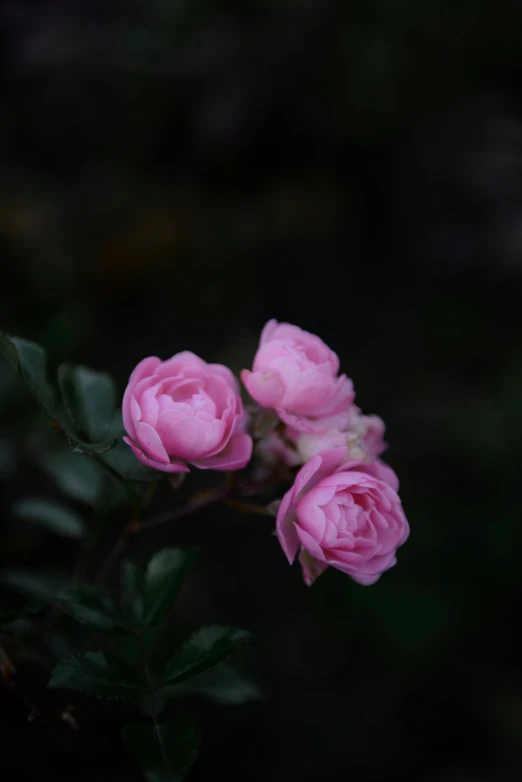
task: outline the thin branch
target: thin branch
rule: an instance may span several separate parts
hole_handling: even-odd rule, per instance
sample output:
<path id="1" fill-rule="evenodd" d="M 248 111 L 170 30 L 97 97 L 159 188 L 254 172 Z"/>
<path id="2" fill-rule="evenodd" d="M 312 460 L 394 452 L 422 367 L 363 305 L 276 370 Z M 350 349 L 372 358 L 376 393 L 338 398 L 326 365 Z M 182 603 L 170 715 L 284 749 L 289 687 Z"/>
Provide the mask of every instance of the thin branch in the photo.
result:
<path id="1" fill-rule="evenodd" d="M 139 534 L 144 531 L 148 530 L 166 523 L 176 521 L 189 515 L 201 509 L 225 500 L 229 497 L 232 492 L 231 488 L 227 486 L 221 486 L 214 489 L 198 493 L 190 500 L 186 504 L 179 507 L 151 517 L 141 524 L 134 534 Z"/>
<path id="2" fill-rule="evenodd" d="M 107 557 L 94 581 L 94 584 L 99 587 L 104 585 L 112 569 L 125 549 L 130 535 L 125 531 L 116 542 Z"/>
<path id="3" fill-rule="evenodd" d="M 4 648 L 0 645 L 0 677 L 2 681 L 10 679 L 12 675 L 17 671 Z"/>
<path id="4" fill-rule="evenodd" d="M 274 518 L 274 514 L 269 510 L 265 507 L 257 505 L 253 503 L 231 500 L 225 500 L 225 504 L 229 507 L 241 512 L 252 513 L 269 517 Z"/>
<path id="5" fill-rule="evenodd" d="M 112 569 L 122 554 L 131 538 L 153 528 L 182 519 L 202 509 L 221 502 L 226 502 L 237 509 L 268 516 L 274 516 L 271 512 L 254 504 L 231 500 L 234 494 L 244 492 L 261 492 L 274 487 L 280 481 L 277 475 L 266 480 L 256 483 L 237 485 L 235 480 L 230 480 L 224 485 L 196 493 L 186 504 L 168 511 L 150 517 L 141 523 L 137 517 L 126 527 L 114 545 L 95 580 L 96 585 L 101 586 L 105 583 Z"/>

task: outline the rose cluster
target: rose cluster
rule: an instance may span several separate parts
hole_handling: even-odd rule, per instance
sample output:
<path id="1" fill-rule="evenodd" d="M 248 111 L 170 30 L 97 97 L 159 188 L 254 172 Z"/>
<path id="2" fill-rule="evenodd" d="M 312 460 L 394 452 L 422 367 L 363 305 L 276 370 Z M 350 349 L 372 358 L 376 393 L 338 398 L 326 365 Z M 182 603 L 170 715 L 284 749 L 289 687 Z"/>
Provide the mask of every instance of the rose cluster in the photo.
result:
<path id="1" fill-rule="evenodd" d="M 277 537 L 290 563 L 298 556 L 305 582 L 310 585 L 329 565 L 342 571 L 361 584 L 375 583 L 381 574 L 395 564 L 397 548 L 407 540 L 409 529 L 398 494 L 398 480 L 393 470 L 378 458 L 385 449 L 383 421 L 379 417 L 364 415 L 354 402 L 355 395 L 351 379 L 339 372 L 339 358 L 320 338 L 295 326 L 270 320 L 264 328 L 251 370 L 242 370 L 241 381 L 258 406 L 274 411 L 275 426 L 256 442 L 256 455 L 274 470 L 283 464 L 290 475 L 299 468 L 279 507 L 276 522 Z M 244 411 L 238 382 L 230 370 L 221 364 L 209 364 L 191 352 L 181 352 L 164 362 L 154 356 L 144 359 L 132 372 L 123 400 L 124 438 L 138 459 L 154 469 L 168 473 L 189 472 L 189 466 L 224 471 L 242 470 L 249 464 L 253 453 L 252 418 Z"/>

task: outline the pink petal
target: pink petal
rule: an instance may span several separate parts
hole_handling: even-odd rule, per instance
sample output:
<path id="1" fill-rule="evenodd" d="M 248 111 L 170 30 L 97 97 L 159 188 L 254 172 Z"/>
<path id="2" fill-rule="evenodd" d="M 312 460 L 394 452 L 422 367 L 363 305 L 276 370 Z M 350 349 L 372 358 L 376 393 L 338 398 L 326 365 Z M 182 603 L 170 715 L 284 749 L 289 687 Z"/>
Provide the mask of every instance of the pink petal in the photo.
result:
<path id="1" fill-rule="evenodd" d="M 299 562 L 302 568 L 303 580 L 307 586 L 312 586 L 316 579 L 329 567 L 328 564 L 320 561 L 311 556 L 305 549 L 301 549 L 299 556 Z"/>
<path id="2" fill-rule="evenodd" d="M 224 378 L 219 375 L 209 375 L 205 379 L 205 391 L 212 400 L 216 407 L 220 416 L 225 410 L 229 409 L 235 411 L 241 403 L 239 395 L 229 383 Z"/>
<path id="3" fill-rule="evenodd" d="M 336 385 L 333 394 L 328 403 L 328 409 L 323 413 L 333 416 L 349 408 L 353 403 L 355 396 L 352 380 L 345 375 L 341 375 L 336 381 Z M 320 413 L 317 417 L 322 417 Z"/>
<path id="4" fill-rule="evenodd" d="M 274 372 L 254 372 L 244 369 L 240 374 L 242 381 L 252 398 L 264 407 L 272 408 L 279 406 L 284 394 L 284 385 L 278 374 Z"/>
<path id="5" fill-rule="evenodd" d="M 253 446 L 252 438 L 248 434 L 239 433 L 231 437 L 226 447 L 218 454 L 199 460 L 190 460 L 191 464 L 202 469 L 212 469 L 221 471 L 236 470 L 243 469 L 250 460 Z"/>
<path id="6" fill-rule="evenodd" d="M 141 395 L 139 405 L 141 412 L 141 421 L 153 427 L 156 425 L 158 416 L 158 402 L 156 396 L 159 387 L 159 383 L 146 389 Z"/>
<path id="7" fill-rule="evenodd" d="M 157 379 L 154 375 L 145 377 L 140 380 L 132 387 L 132 392 L 139 404 L 141 399 L 142 394 L 149 388 L 157 385 Z"/>
<path id="8" fill-rule="evenodd" d="M 320 561 L 325 562 L 325 556 L 321 547 L 313 537 L 296 523 L 294 523 L 298 537 L 305 550 L 315 558 Z"/>
<path id="9" fill-rule="evenodd" d="M 128 385 L 133 387 L 141 380 L 146 377 L 151 376 L 162 362 L 158 357 L 149 357 L 142 360 L 135 368 L 131 374 L 129 380 Z"/>
<path id="10" fill-rule="evenodd" d="M 295 506 L 293 498 L 294 492 L 292 487 L 284 496 L 279 506 L 276 521 L 276 532 L 281 546 L 290 564 L 293 563 L 299 547 L 299 541 L 294 524 L 295 518 Z"/>
<path id="11" fill-rule="evenodd" d="M 156 430 L 148 424 L 143 422 L 136 423 L 136 434 L 138 443 L 146 454 L 152 459 L 157 462 L 165 463 L 169 463 L 169 457 L 161 440 Z"/>
<path id="12" fill-rule="evenodd" d="M 322 411 L 327 408 L 334 389 L 334 379 L 320 372 L 318 368 L 314 366 L 293 375 L 287 386 L 282 406 L 298 415 L 320 417 Z"/>
<path id="13" fill-rule="evenodd" d="M 298 502 L 306 491 L 307 491 L 318 483 L 321 477 L 314 479 L 322 463 L 321 455 L 316 455 L 305 464 L 297 474 L 294 481 L 294 487 L 295 501 Z"/>
<path id="14" fill-rule="evenodd" d="M 166 412 L 171 412 L 177 409 L 179 403 L 175 403 L 170 395 L 162 394 L 157 397 L 158 405 L 158 416 Z M 188 414 L 190 406 L 187 403 L 186 407 Z"/>
<path id="15" fill-rule="evenodd" d="M 177 473 L 181 472 L 186 473 L 190 472 L 188 466 L 180 462 L 174 461 L 170 462 L 167 464 L 157 462 L 145 455 L 141 449 L 127 437 L 122 437 L 128 446 L 129 445 L 137 459 L 147 466 L 162 472 L 173 473 Z"/>
<path id="16" fill-rule="evenodd" d="M 135 423 L 141 419 L 141 411 L 138 403 L 133 395 L 131 387 L 128 385 L 124 395 L 122 405 L 122 411 L 124 427 L 129 436 L 133 439 L 136 439 Z"/>
<path id="17" fill-rule="evenodd" d="M 239 394 L 239 384 L 237 379 L 230 369 L 224 365 L 218 364 L 209 364 L 208 367 L 212 372 L 213 374 L 218 376 L 227 383 L 228 386 L 233 389 L 236 394 Z"/>
<path id="18" fill-rule="evenodd" d="M 214 427 L 212 423 L 208 423 L 193 415 L 180 417 L 176 411 L 163 414 L 158 420 L 158 430 L 166 450 L 170 455 L 190 461 L 202 458 L 219 442 L 221 432 Z"/>
<path id="19" fill-rule="evenodd" d="M 358 575 L 350 574 L 353 580 L 362 585 L 371 585 L 375 583 L 380 579 L 381 573 L 377 574 L 371 575 L 364 575 L 356 574 Z"/>
<path id="20" fill-rule="evenodd" d="M 260 337 L 260 346 L 271 340 L 272 336 L 274 332 L 278 326 L 278 322 L 274 319 L 270 319 L 265 325 L 262 330 Z"/>
<path id="21" fill-rule="evenodd" d="M 207 366 L 206 362 L 195 354 L 189 351 L 183 351 L 175 355 L 162 363 L 161 367 L 157 369 L 155 374 L 161 378 L 165 378 L 181 376 L 190 377 L 200 377 L 206 370 Z"/>
<path id="22" fill-rule="evenodd" d="M 296 509 L 296 513 L 300 526 L 315 537 L 318 540 L 322 540 L 325 532 L 326 524 L 326 520 L 324 511 L 317 503 L 313 497 L 314 489 L 303 497 L 298 503 Z"/>
<path id="23" fill-rule="evenodd" d="M 299 432 L 323 434 L 330 430 L 335 429 L 343 430 L 349 417 L 349 410 L 345 411 L 337 415 L 319 418 L 315 418 L 304 416 L 294 414 L 282 408 L 278 407 L 277 412 L 281 420 L 289 426 Z"/>
<path id="24" fill-rule="evenodd" d="M 356 468 L 360 471 L 364 472 L 387 484 L 397 493 L 399 489 L 399 480 L 394 470 L 382 461 L 379 459 L 374 462 L 365 464 Z"/>

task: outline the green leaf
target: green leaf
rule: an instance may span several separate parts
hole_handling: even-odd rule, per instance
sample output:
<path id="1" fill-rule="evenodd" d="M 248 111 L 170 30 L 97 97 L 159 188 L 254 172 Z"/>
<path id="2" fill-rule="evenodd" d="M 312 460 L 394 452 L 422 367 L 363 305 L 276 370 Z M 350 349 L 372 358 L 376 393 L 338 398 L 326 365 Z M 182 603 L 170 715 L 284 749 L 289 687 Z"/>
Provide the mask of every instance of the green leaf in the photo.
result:
<path id="1" fill-rule="evenodd" d="M 1 439 L 0 442 L 0 481 L 7 481 L 16 472 L 18 458 L 14 444 L 5 439 Z"/>
<path id="2" fill-rule="evenodd" d="M 130 447 L 122 440 L 118 440 L 114 446 L 99 458 L 126 481 L 145 482 L 158 481 L 165 477 L 165 475 L 142 464 L 134 455 Z"/>
<path id="3" fill-rule="evenodd" d="M 21 568 L 13 568 L 8 569 L 3 572 L 0 578 L 0 584 L 8 587 L 14 591 L 24 594 L 38 601 L 38 605 L 48 603 L 62 589 L 70 583 L 70 578 L 63 574 L 51 572 L 34 571 Z"/>
<path id="4" fill-rule="evenodd" d="M 0 634 L 13 639 L 19 639 L 34 632 L 34 624 L 26 618 L 15 619 L 11 622 L 7 622 L 4 624 L 0 624 Z"/>
<path id="5" fill-rule="evenodd" d="M 220 664 L 214 668 L 206 671 L 191 679 L 172 686 L 162 688 L 162 692 L 168 697 L 197 696 L 205 697 L 214 702 L 223 705 L 238 705 L 254 701 L 260 701 L 263 697 L 263 693 L 257 685 L 243 674 L 227 664 Z"/>
<path id="6" fill-rule="evenodd" d="M 159 724 L 147 723 L 139 723 L 126 726 L 122 732 L 123 740 L 130 751 L 138 756 L 139 762 L 148 782 L 176 782 L 182 779 L 194 762 L 199 748 L 199 734 L 196 721 L 190 717 L 185 717 Z"/>
<path id="7" fill-rule="evenodd" d="M 166 618 L 172 609 L 185 576 L 195 557 L 196 552 L 192 550 L 184 550 L 172 548 L 158 551 L 149 562 L 145 576 L 144 611 L 144 623 L 149 626 L 159 623 Z"/>
<path id="8" fill-rule="evenodd" d="M 116 398 L 115 384 L 111 376 L 107 373 L 93 370 L 83 366 L 73 366 L 63 363 L 58 369 L 58 380 L 65 404 L 71 418 L 79 431 L 83 433 L 91 442 L 96 443 L 106 438 L 112 423 Z"/>
<path id="9" fill-rule="evenodd" d="M 192 635 L 170 659 L 165 666 L 164 685 L 172 685 L 193 677 L 216 665 L 230 655 L 252 642 L 253 638 L 251 634 L 246 631 L 232 627 L 215 625 L 201 628 Z"/>
<path id="10" fill-rule="evenodd" d="M 35 497 L 29 497 L 20 500 L 13 505 L 12 512 L 14 516 L 31 521 L 48 530 L 62 536 L 75 539 L 81 538 L 85 530 L 83 519 L 73 510 L 53 500 Z"/>
<path id="11" fill-rule="evenodd" d="M 115 446 L 117 442 L 115 439 L 106 440 L 96 443 L 87 443 L 67 435 L 68 442 L 74 454 L 99 455 L 105 453 Z"/>
<path id="12" fill-rule="evenodd" d="M 9 337 L 0 331 L 0 350 L 9 362 L 14 367 L 49 417 L 55 418 L 55 392 L 47 377 L 47 364 L 45 352 L 42 347 L 31 341 L 15 337 Z"/>
<path id="13" fill-rule="evenodd" d="M 144 604 L 144 593 L 145 581 L 143 572 L 133 563 L 128 560 L 122 562 L 121 572 L 122 594 L 122 607 L 130 618 L 138 627 L 143 623 Z"/>
<path id="14" fill-rule="evenodd" d="M 9 624 L 14 620 L 20 619 L 25 616 L 25 612 L 13 609 L 0 609 L 0 627 Z"/>
<path id="15" fill-rule="evenodd" d="M 46 455 L 42 461 L 42 467 L 65 495 L 91 506 L 95 506 L 100 503 L 104 495 L 106 483 L 104 474 L 101 467 L 91 458 L 87 456 L 73 454 L 69 451 L 58 451 Z"/>
<path id="16" fill-rule="evenodd" d="M 124 699 L 134 702 L 139 702 L 146 691 L 145 685 L 132 668 L 122 661 L 112 656 L 96 652 L 88 652 L 73 656 L 60 661 L 54 669 L 48 686 L 57 689 L 70 689 L 98 697 Z"/>
<path id="17" fill-rule="evenodd" d="M 119 634 L 127 632 L 125 620 L 120 614 L 113 601 L 106 592 L 88 584 L 74 584 L 56 594 L 54 600 L 67 614 L 80 623 L 107 633 Z"/>
<path id="18" fill-rule="evenodd" d="M 107 648 L 110 653 L 123 660 L 130 665 L 139 666 L 144 657 L 149 658 L 153 656 L 162 632 L 162 627 L 159 626 L 151 628 L 147 628 L 140 632 L 139 636 L 136 634 L 129 634 L 117 636 L 113 635 Z"/>
<path id="19" fill-rule="evenodd" d="M 32 631 L 33 627 L 30 614 L 24 610 L 0 609 L 0 635 L 3 635 L 15 638 L 26 634 Z"/>

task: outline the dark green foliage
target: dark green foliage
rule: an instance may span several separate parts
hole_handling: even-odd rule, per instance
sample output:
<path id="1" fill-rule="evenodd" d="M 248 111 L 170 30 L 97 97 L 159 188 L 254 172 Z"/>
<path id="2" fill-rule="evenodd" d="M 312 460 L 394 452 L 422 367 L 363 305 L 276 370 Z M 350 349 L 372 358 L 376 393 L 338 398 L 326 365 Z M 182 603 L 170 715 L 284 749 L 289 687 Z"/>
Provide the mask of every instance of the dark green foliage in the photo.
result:
<path id="1" fill-rule="evenodd" d="M 165 666 L 164 685 L 173 685 L 195 676 L 218 664 L 235 652 L 252 643 L 253 639 L 250 633 L 236 628 L 223 626 L 209 626 L 198 629 L 169 660 Z"/>
<path id="2" fill-rule="evenodd" d="M 148 564 L 145 575 L 143 605 L 143 621 L 146 626 L 153 626 L 163 621 L 171 611 L 186 574 L 192 564 L 196 554 L 194 551 L 171 548 L 161 550 L 154 555 Z"/>
<path id="3" fill-rule="evenodd" d="M 49 684 L 50 688 L 76 690 L 85 694 L 99 697 L 124 699 L 134 702 L 140 702 L 147 689 L 146 684 L 142 681 L 133 668 L 118 658 L 97 652 L 85 652 L 65 659 L 59 662 L 54 669 Z"/>
<path id="4" fill-rule="evenodd" d="M 55 390 L 49 382 L 47 374 L 47 365 L 45 352 L 42 347 L 31 341 L 16 337 L 9 336 L 0 332 L 0 350 L 4 356 L 19 374 L 49 417 L 53 418 L 55 414 Z"/>
<path id="5" fill-rule="evenodd" d="M 20 500 L 12 506 L 11 511 L 14 516 L 30 521 L 56 534 L 70 538 L 81 538 L 86 530 L 83 520 L 79 514 L 63 504 L 53 500 L 37 497 L 27 497 Z"/>
<path id="6" fill-rule="evenodd" d="M 128 632 L 125 621 L 108 594 L 102 590 L 87 584 L 76 584 L 58 592 L 54 598 L 54 602 L 61 607 L 63 611 L 77 621 L 90 627 L 107 633 L 119 635 Z"/>
<path id="7" fill-rule="evenodd" d="M 71 366 L 63 363 L 58 369 L 58 379 L 64 403 L 73 423 L 79 433 L 91 442 L 95 443 L 110 438 L 111 431 L 114 421 L 114 412 L 116 401 L 116 391 L 114 381 L 110 375 L 104 372 L 98 372 L 83 366 Z"/>
<path id="8" fill-rule="evenodd" d="M 216 626 L 204 627 L 194 633 L 167 662 L 159 686 L 152 679 L 148 661 L 155 656 L 157 642 L 196 552 L 179 549 L 164 549 L 153 555 L 144 573 L 131 561 L 123 561 L 121 568 L 121 612 L 106 591 L 87 584 L 73 584 L 56 592 L 50 592 L 53 604 L 78 623 L 114 638 L 112 654 L 91 651 L 77 653 L 60 660 L 54 668 L 49 684 L 52 689 L 75 690 L 95 697 L 127 700 L 151 716 L 152 722 L 129 725 L 123 730 L 123 738 L 129 749 L 137 755 L 146 778 L 150 782 L 179 782 L 194 760 L 200 743 L 195 721 L 191 717 L 160 722 L 158 716 L 166 698 L 198 693 L 220 703 L 241 703 L 260 697 L 254 685 L 232 671 L 218 670 L 212 679 L 210 669 L 253 640 L 250 634 L 237 628 Z M 196 676 L 192 689 L 186 682 Z"/>
<path id="9" fill-rule="evenodd" d="M 226 664 L 219 664 L 215 668 L 209 669 L 191 679 L 187 679 L 173 686 L 165 685 L 162 689 L 163 694 L 173 698 L 187 696 L 200 696 L 219 704 L 226 705 L 236 705 L 264 699 L 261 689 L 254 682 L 241 672 Z"/>
<path id="10" fill-rule="evenodd" d="M 137 755 L 140 765 L 148 782 L 176 782 L 184 776 L 193 763 L 197 754 L 199 743 L 199 734 L 196 721 L 189 717 L 183 717 L 164 723 L 155 724 L 149 723 L 139 723 L 126 726 L 122 733 L 123 739 L 128 748 L 132 753 Z"/>
<path id="11" fill-rule="evenodd" d="M 120 480 L 135 482 L 159 480 L 158 474 L 140 463 L 120 438 L 124 433 L 120 410 L 116 408 L 116 390 L 114 380 L 108 373 L 93 370 L 83 366 L 60 365 L 58 373 L 58 384 L 61 395 L 61 405 L 57 405 L 57 387 L 49 381 L 45 350 L 34 342 L 0 333 L 0 350 L 28 387 L 48 417 L 52 419 L 56 428 L 64 434 L 68 441 L 73 453 L 94 456 Z"/>

